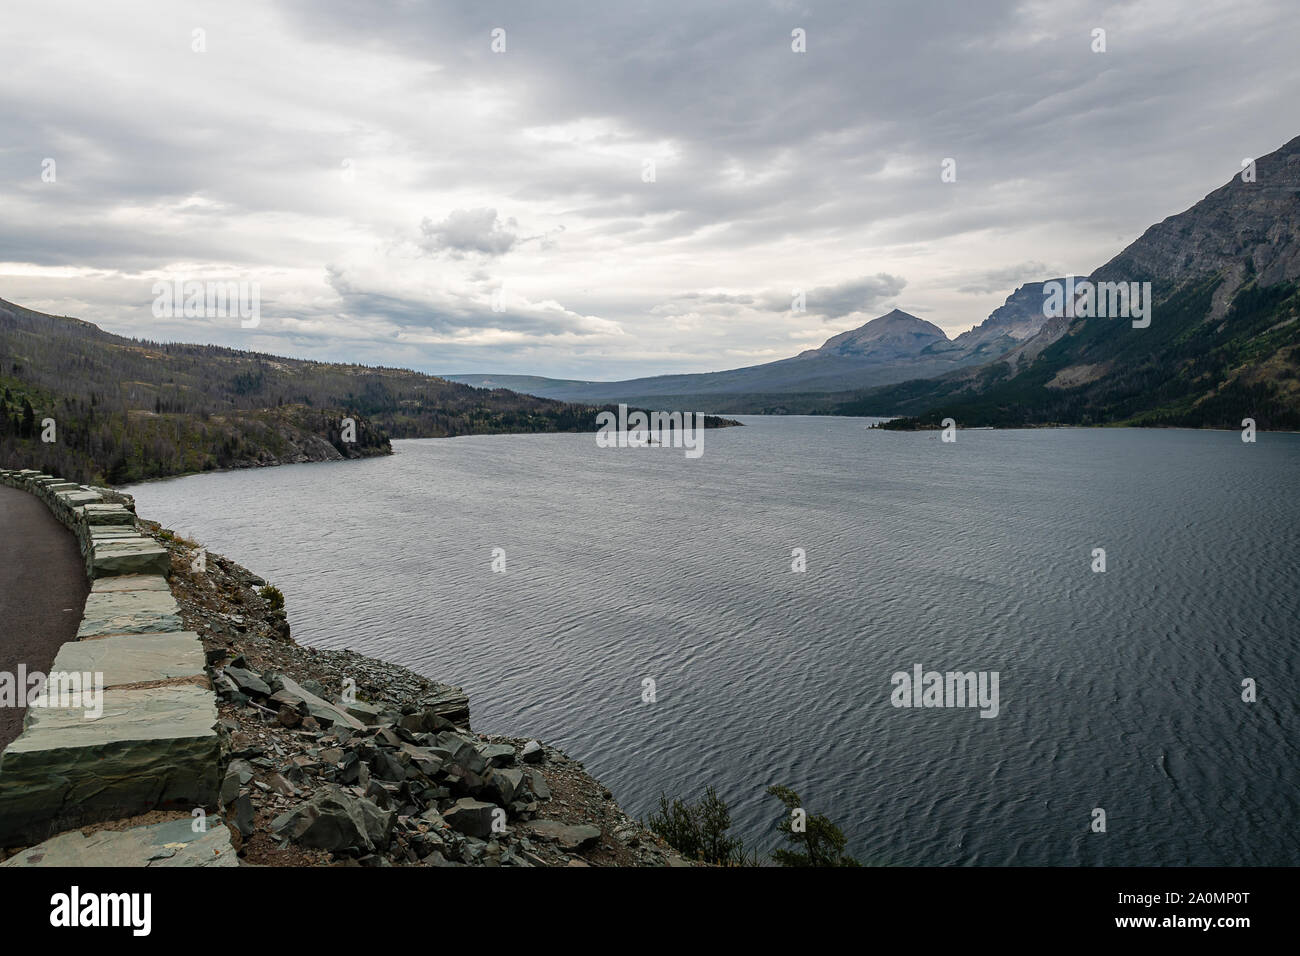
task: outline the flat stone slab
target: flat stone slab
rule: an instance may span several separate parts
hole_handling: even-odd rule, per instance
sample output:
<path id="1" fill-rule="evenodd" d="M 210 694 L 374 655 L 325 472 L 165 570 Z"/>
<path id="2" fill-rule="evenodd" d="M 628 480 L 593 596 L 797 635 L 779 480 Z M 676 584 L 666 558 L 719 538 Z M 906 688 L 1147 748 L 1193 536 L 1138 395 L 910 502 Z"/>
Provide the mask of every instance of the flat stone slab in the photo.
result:
<path id="1" fill-rule="evenodd" d="M 319 721 L 323 721 L 327 724 L 340 724 L 356 729 L 364 729 L 364 724 L 340 706 L 332 704 L 307 691 L 290 678 L 281 675 L 284 692 L 290 696 L 306 703 L 309 713 Z"/>
<path id="2" fill-rule="evenodd" d="M 114 541 L 95 542 L 88 564 L 92 577 L 109 576 L 121 574 L 169 574 L 172 560 L 168 551 L 151 538 L 140 536 L 139 538 Z"/>
<path id="3" fill-rule="evenodd" d="M 102 496 L 96 493 L 82 490 L 66 493 L 61 493 L 57 495 L 59 502 L 69 509 L 73 509 L 87 505 L 102 502 Z"/>
<path id="4" fill-rule="evenodd" d="M 147 538 L 131 526 L 107 524 L 87 527 L 86 534 L 93 539 L 119 540 L 124 539 L 147 540 Z"/>
<path id="5" fill-rule="evenodd" d="M 170 588 L 166 578 L 160 575 L 135 574 L 137 575 L 122 575 L 98 579 L 93 582 L 91 589 L 92 593 L 108 593 L 124 591 L 164 591 L 170 593 Z"/>
<path id="6" fill-rule="evenodd" d="M 121 591 L 92 593 L 87 597 L 81 624 L 77 633 L 77 640 L 103 635 L 176 632 L 183 630 L 179 609 L 170 591 L 151 590 Z"/>
<path id="7" fill-rule="evenodd" d="M 119 831 L 101 831 L 86 835 L 79 831 L 63 833 L 28 849 L 1 863 L 0 867 L 228 867 L 238 866 L 236 853 L 231 843 L 229 829 L 217 818 L 208 818 L 206 832 L 195 833 L 190 819 L 181 819 Z"/>
<path id="8" fill-rule="evenodd" d="M 461 688 L 443 684 L 436 684 L 432 693 L 423 695 L 421 699 L 421 706 L 454 723 L 467 725 L 470 717 L 469 698 Z"/>
<path id="9" fill-rule="evenodd" d="M 555 820 L 538 819 L 529 822 L 524 825 L 541 838 L 557 842 L 563 850 L 570 851 L 585 849 L 598 843 L 603 833 L 598 827 L 590 825 L 567 825 Z"/>
<path id="10" fill-rule="evenodd" d="M 216 739 L 216 711 L 214 695 L 191 684 L 141 690 L 120 690 L 105 692 L 102 716 L 88 720 L 81 708 L 31 707 L 26 713 L 24 733 L 0 754 L 0 776 L 11 769 L 11 759 L 55 746 L 65 749 L 89 746 L 100 747 L 118 743 L 139 743 L 192 737 Z"/>
<path id="11" fill-rule="evenodd" d="M 353 702 L 341 705 L 346 712 L 369 726 L 380 723 L 383 711 L 380 707 L 363 701 L 353 701 Z"/>
<path id="12" fill-rule="evenodd" d="M 217 769 L 219 750 L 215 698 L 211 691 L 191 684 L 149 688 L 108 690 L 102 696 L 102 715 L 88 720 L 85 708 L 29 707 L 23 732 L 0 756 L 0 847 L 34 844 L 60 831 L 100 821 L 125 818 L 159 808 L 184 808 L 215 805 L 218 790 Z"/>
<path id="13" fill-rule="evenodd" d="M 96 526 L 114 525 L 127 526 L 132 525 L 136 516 L 121 504 L 104 503 L 83 505 L 82 514 L 87 525 Z"/>
<path id="14" fill-rule="evenodd" d="M 59 650 L 50 669 L 51 673 L 102 674 L 104 688 L 184 678 L 206 679 L 206 660 L 202 643 L 195 632 L 168 633 L 106 637 L 101 639 L 66 643 Z"/>
<path id="15" fill-rule="evenodd" d="M 78 537 L 91 548 L 104 544 L 123 541 L 139 543 L 143 540 L 141 535 L 132 528 L 125 526 L 97 526 L 90 528 L 83 534 Z"/>

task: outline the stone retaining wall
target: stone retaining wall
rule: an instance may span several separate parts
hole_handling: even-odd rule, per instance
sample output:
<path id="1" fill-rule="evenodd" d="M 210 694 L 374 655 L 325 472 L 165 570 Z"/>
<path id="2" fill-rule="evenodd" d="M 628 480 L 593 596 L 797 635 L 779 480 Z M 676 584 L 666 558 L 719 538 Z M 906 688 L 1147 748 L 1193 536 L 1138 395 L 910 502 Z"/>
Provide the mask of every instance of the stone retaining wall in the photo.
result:
<path id="1" fill-rule="evenodd" d="M 92 584 L 76 639 L 60 647 L 49 673 L 102 675 L 102 712 L 95 717 L 83 706 L 51 698 L 51 686 L 26 710 L 23 733 L 0 754 L 0 847 L 33 844 L 63 830 L 166 808 L 216 807 L 220 750 L 215 698 L 207 672 L 204 650 L 197 633 L 183 630 L 179 609 L 168 585 L 170 554 L 155 539 L 137 530 L 133 499 L 109 490 L 83 486 L 32 470 L 0 470 L 0 483 L 36 494 L 77 538 Z"/>

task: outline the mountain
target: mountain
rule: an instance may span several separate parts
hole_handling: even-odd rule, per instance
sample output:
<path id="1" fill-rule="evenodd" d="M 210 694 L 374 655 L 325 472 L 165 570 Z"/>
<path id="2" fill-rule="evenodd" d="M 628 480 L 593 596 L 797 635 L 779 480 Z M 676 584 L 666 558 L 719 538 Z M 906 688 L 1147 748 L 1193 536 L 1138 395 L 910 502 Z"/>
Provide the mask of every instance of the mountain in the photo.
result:
<path id="1" fill-rule="evenodd" d="M 498 389 L 490 392 L 408 370 L 315 362 L 213 346 L 158 343 L 115 336 L 79 319 L 46 315 L 0 300 L 0 467 L 34 467 L 75 480 L 117 483 L 214 469 L 358 457 L 390 453 L 390 439 L 505 432 L 595 431 L 596 406 L 563 403 Z M 53 442 L 41 441 L 46 418 L 54 420 Z M 345 418 L 355 421 L 355 441 L 345 441 Z"/>
<path id="2" fill-rule="evenodd" d="M 1188 209 L 1157 224 L 1087 278 L 1092 284 L 1150 282 L 1150 325 L 1136 328 L 1132 320 L 1086 315 L 1052 317 L 1036 333 L 992 362 L 926 381 L 917 380 L 863 392 L 836 407 L 838 414 L 903 415 L 886 428 L 930 427 L 951 416 L 960 425 L 1117 424 L 1241 428 L 1244 418 L 1253 418 L 1260 429 L 1300 429 L 1300 151 L 1300 136 L 1256 162 L 1253 182 L 1237 176 Z"/>
<path id="3" fill-rule="evenodd" d="M 449 375 L 447 379 L 471 385 L 505 387 L 567 401 L 624 402 L 677 407 L 706 407 L 718 413 L 825 411 L 846 392 L 922 377 L 934 377 L 967 365 L 982 363 L 1012 348 L 1045 321 L 1040 308 L 1036 315 L 1016 296 L 1028 297 L 1024 286 L 978 328 L 951 341 L 938 326 L 898 309 L 828 339 L 823 345 L 783 360 L 720 372 L 668 375 L 611 382 L 590 382 L 507 375 Z"/>
<path id="4" fill-rule="evenodd" d="M 818 348 L 800 353 L 795 359 L 815 359 L 827 357 L 844 357 L 878 364 L 914 358 L 936 343 L 948 341 L 946 334 L 939 327 L 900 310 L 895 309 L 857 328 L 835 335 Z"/>
<path id="5" fill-rule="evenodd" d="M 1064 284 L 1071 279 L 1078 281 L 1085 277 L 1061 277 L 1018 287 L 1002 306 L 992 312 L 984 322 L 954 339 L 952 346 L 970 352 L 984 352 L 991 357 L 1005 352 L 1037 334 L 1047 321 L 1043 311 L 1044 288 L 1053 283 Z"/>

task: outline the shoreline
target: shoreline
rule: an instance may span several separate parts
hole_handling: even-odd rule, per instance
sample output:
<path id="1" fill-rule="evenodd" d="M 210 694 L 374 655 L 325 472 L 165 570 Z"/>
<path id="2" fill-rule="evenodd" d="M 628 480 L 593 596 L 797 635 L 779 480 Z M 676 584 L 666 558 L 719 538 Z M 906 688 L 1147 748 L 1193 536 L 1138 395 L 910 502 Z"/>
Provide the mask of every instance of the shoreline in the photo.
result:
<path id="1" fill-rule="evenodd" d="M 1108 424 L 1086 425 L 1054 424 L 1037 424 L 1017 426 L 962 426 L 958 423 L 958 431 L 1003 431 L 1008 432 L 1046 430 L 1085 430 L 1182 431 L 1200 433 L 1240 434 L 1241 429 L 1160 425 Z M 390 451 L 335 459 L 309 459 L 290 461 L 280 461 L 212 469 L 136 480 L 117 486 L 106 486 L 115 490 L 210 474 L 222 474 L 296 465 L 308 465 L 380 459 L 394 456 L 397 452 Z M 780 419 L 803 418 L 826 420 L 874 420 L 879 423 L 869 426 L 868 430 L 904 432 L 942 431 L 942 426 L 922 426 L 914 428 L 886 429 L 878 422 L 889 419 L 884 416 L 854 415 L 850 416 L 809 414 L 787 415 L 767 415 L 756 413 L 731 413 L 742 417 Z M 390 442 L 431 441 L 492 437 L 535 437 L 565 434 L 585 434 L 574 432 L 492 432 L 486 433 L 415 438 L 393 438 Z M 1256 429 L 1256 435 L 1300 435 L 1300 430 L 1272 429 Z"/>
<path id="2" fill-rule="evenodd" d="M 187 628 L 199 634 L 216 681 L 219 721 L 228 740 L 222 767 L 222 810 L 242 862 L 266 866 L 357 865 L 694 866 L 619 806 L 610 790 L 585 771 L 583 763 L 555 748 L 527 738 L 470 730 L 469 700 L 460 690 L 390 662 L 354 651 L 311 648 L 293 641 L 285 615 L 257 592 L 265 580 L 225 556 L 206 552 L 202 571 L 194 563 L 201 545 L 178 536 L 152 521 L 140 519 L 140 526 L 172 554 L 171 586 Z M 286 837 L 307 814 L 312 800 L 338 786 L 394 815 L 391 842 L 368 847 L 314 847 Z M 414 815 L 400 812 L 412 789 L 393 764 L 414 755 L 406 766 L 430 770 L 417 752 L 431 731 L 446 745 L 461 737 L 490 757 L 487 764 L 449 782 L 438 770 L 439 807 Z M 511 818 L 503 833 L 491 833 L 448 822 L 472 790 L 479 803 L 504 795 L 493 778 L 522 783 L 530 799 L 505 800 Z M 334 726 L 324 726 L 312 707 L 284 706 L 296 688 L 304 688 L 346 713 Z M 349 708 L 338 701 L 345 679 L 356 685 L 356 704 Z M 259 679 L 271 690 L 278 679 L 289 678 L 274 694 L 259 694 Z M 358 715 L 367 727 L 341 729 L 342 722 Z"/>
<path id="3" fill-rule="evenodd" d="M 222 474 L 293 465 L 305 465 L 379 459 L 393 456 L 392 443 L 411 441 L 438 441 L 469 438 L 549 436 L 567 434 L 583 434 L 598 435 L 598 430 L 587 432 L 565 431 L 525 431 L 485 432 L 465 434 L 417 437 L 389 438 L 389 448 L 385 451 L 365 451 L 353 456 L 345 456 L 322 458 L 301 457 L 293 460 L 273 460 L 261 462 L 252 462 L 198 471 L 181 472 L 176 474 L 138 479 L 118 485 L 105 485 L 110 489 L 115 490 L 183 478 L 212 474 Z M 710 430 L 737 427 L 743 427 L 744 423 L 727 419 L 722 419 L 726 424 L 704 426 Z M 722 418 L 704 412 L 710 418 Z M 845 416 L 824 416 L 829 417 L 849 417 Z"/>

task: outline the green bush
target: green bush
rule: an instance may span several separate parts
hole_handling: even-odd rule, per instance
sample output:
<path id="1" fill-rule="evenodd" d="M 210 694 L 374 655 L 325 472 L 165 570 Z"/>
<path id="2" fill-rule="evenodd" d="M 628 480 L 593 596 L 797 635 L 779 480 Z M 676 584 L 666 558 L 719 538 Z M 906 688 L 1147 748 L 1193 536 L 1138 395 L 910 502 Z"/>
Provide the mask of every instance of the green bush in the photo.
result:
<path id="1" fill-rule="evenodd" d="M 263 599 L 267 601 L 272 610 L 283 610 L 285 602 L 283 594 L 278 587 L 271 585 L 267 585 L 260 589 L 259 594 Z"/>
<path id="2" fill-rule="evenodd" d="M 651 814 L 645 824 L 686 857 L 721 866 L 739 866 L 745 863 L 742 841 L 726 836 L 731 824 L 729 811 L 725 803 L 717 795 L 714 787 L 708 786 L 703 799 L 694 805 L 679 799 L 670 800 L 661 794 L 659 812 Z"/>

